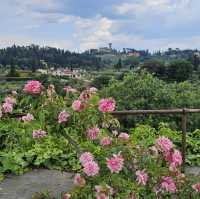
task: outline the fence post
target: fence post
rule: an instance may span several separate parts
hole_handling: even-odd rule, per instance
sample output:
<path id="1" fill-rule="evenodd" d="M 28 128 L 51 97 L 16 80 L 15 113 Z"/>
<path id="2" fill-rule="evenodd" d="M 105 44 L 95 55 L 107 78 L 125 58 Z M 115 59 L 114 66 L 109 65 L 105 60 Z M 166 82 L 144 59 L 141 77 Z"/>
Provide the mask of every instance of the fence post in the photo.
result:
<path id="1" fill-rule="evenodd" d="M 182 167 L 182 171 L 185 172 L 185 168 L 186 152 L 186 139 L 187 123 L 187 112 L 185 108 L 183 108 L 182 113 L 182 120 L 181 124 L 182 128 L 182 158 L 183 162 Z"/>

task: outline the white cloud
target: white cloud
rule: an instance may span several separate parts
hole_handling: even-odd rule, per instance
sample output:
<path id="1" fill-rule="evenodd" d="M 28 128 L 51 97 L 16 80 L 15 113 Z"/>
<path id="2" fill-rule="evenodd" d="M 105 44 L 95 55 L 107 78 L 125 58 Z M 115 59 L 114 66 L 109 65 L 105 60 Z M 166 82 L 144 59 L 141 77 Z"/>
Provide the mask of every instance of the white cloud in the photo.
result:
<path id="1" fill-rule="evenodd" d="M 114 22 L 106 17 L 96 16 L 95 18 L 89 19 L 80 18 L 80 17 L 75 20 L 76 32 L 74 35 L 75 40 L 78 40 L 80 44 L 79 47 L 79 49 L 84 50 L 84 49 L 93 48 L 99 47 L 99 46 L 109 42 L 112 38 L 113 36 L 111 30 Z"/>

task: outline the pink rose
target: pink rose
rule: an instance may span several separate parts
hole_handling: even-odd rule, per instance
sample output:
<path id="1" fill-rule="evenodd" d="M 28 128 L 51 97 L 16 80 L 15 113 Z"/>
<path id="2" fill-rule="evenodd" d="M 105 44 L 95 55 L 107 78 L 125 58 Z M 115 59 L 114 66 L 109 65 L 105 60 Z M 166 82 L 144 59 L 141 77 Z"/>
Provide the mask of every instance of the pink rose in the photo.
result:
<path id="1" fill-rule="evenodd" d="M 34 130 L 32 134 L 32 137 L 35 139 L 41 138 L 47 135 L 47 132 L 42 130 Z"/>
<path id="2" fill-rule="evenodd" d="M 196 192 L 200 193 L 200 183 L 195 183 L 197 184 L 192 185 L 192 187 Z"/>
<path id="3" fill-rule="evenodd" d="M 65 112 L 67 111 L 63 111 L 59 113 L 58 118 L 58 123 L 60 123 L 67 122 L 69 117 L 70 117 L 69 113 Z"/>
<path id="4" fill-rule="evenodd" d="M 65 194 L 64 194 L 62 199 L 70 199 L 71 197 L 71 195 L 67 193 Z"/>
<path id="5" fill-rule="evenodd" d="M 108 136 L 103 138 L 102 139 L 100 143 L 102 146 L 107 146 L 111 144 L 112 143 L 112 139 Z"/>
<path id="6" fill-rule="evenodd" d="M 34 120 L 34 116 L 32 114 L 28 113 L 26 116 L 22 116 L 21 120 L 22 118 L 22 121 L 27 122 L 32 122 L 30 121 Z"/>
<path id="7" fill-rule="evenodd" d="M 88 176 L 96 176 L 99 172 L 100 169 L 99 168 L 98 164 L 96 162 L 92 161 L 88 162 L 87 161 L 84 165 L 84 170 L 83 168 L 84 173 Z"/>
<path id="8" fill-rule="evenodd" d="M 8 103 L 4 103 L 2 106 L 2 109 L 4 113 L 11 113 L 13 110 L 13 104 Z"/>
<path id="9" fill-rule="evenodd" d="M 90 87 L 89 90 L 91 93 L 95 93 L 99 90 L 98 89 L 94 87 Z"/>
<path id="10" fill-rule="evenodd" d="M 173 148 L 173 144 L 170 139 L 167 138 L 163 136 L 161 137 L 159 137 L 156 141 L 156 146 L 159 147 L 157 148 L 163 152 L 168 152 Z"/>
<path id="11" fill-rule="evenodd" d="M 122 132 L 121 132 L 118 137 L 119 138 L 122 140 L 127 141 L 129 140 L 129 134 Z"/>
<path id="12" fill-rule="evenodd" d="M 100 132 L 100 129 L 96 127 L 94 127 L 92 128 L 87 130 L 87 138 L 91 140 L 93 140 L 97 139 L 98 136 Z"/>
<path id="13" fill-rule="evenodd" d="M 148 178 L 148 177 L 147 173 L 143 170 L 138 170 L 137 172 L 136 170 L 137 179 L 135 180 L 139 183 L 138 184 L 142 185 L 146 185 Z"/>
<path id="14" fill-rule="evenodd" d="M 113 154 L 113 157 L 109 159 L 107 157 L 106 161 L 107 159 L 107 167 L 110 169 L 111 173 L 118 173 L 122 170 L 124 162 L 124 158 L 122 156 L 120 152 L 116 155 L 117 154 Z"/>
<path id="15" fill-rule="evenodd" d="M 94 160 L 94 159 L 93 155 L 89 152 L 85 152 L 82 154 L 81 155 L 79 159 L 79 160 L 81 163 L 83 167 L 85 163 L 89 162 Z"/>
<path id="16" fill-rule="evenodd" d="M 74 111 L 78 111 L 79 112 L 83 110 L 84 106 L 82 103 L 83 102 L 79 100 L 75 100 L 72 105 L 72 107 Z"/>
<path id="17" fill-rule="evenodd" d="M 42 85 L 39 81 L 33 80 L 29 81 L 28 81 L 26 85 L 24 87 L 23 91 L 28 94 L 35 95 L 37 95 L 41 93 L 42 89 Z"/>
<path id="18" fill-rule="evenodd" d="M 16 104 L 16 99 L 11 97 L 7 96 L 4 101 L 6 102 L 4 103 L 12 104 L 12 105 Z"/>
<path id="19" fill-rule="evenodd" d="M 65 86 L 63 90 L 67 93 L 74 93 L 78 92 L 78 91 L 70 86 L 66 86 L 66 88 Z"/>
<path id="20" fill-rule="evenodd" d="M 172 193 L 176 192 L 176 186 L 172 178 L 170 177 L 164 177 L 162 178 L 161 187 L 164 191 Z"/>
<path id="21" fill-rule="evenodd" d="M 80 174 L 76 174 L 74 178 L 74 185 L 75 185 L 79 187 L 83 187 L 86 183 L 85 179 L 83 177 L 82 178 Z"/>
<path id="22" fill-rule="evenodd" d="M 114 99 L 110 98 L 112 99 L 101 99 L 99 102 L 99 111 L 104 112 L 110 112 L 114 111 L 115 107 L 115 103 L 116 104 Z"/>

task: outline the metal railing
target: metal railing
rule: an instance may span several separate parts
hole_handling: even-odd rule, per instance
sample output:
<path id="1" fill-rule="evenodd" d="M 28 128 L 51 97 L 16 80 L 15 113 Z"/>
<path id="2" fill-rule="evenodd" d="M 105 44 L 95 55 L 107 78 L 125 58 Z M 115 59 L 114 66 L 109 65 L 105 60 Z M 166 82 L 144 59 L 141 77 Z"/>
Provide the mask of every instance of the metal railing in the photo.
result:
<path id="1" fill-rule="evenodd" d="M 117 117 L 120 118 L 124 116 L 128 116 L 143 115 L 177 115 L 177 114 L 181 115 L 181 121 L 182 139 L 182 150 L 181 148 L 183 162 L 182 166 L 182 170 L 185 171 L 186 149 L 186 141 L 187 123 L 187 118 L 188 114 L 196 113 L 200 113 L 200 109 L 193 109 L 184 108 L 180 109 L 170 109 L 152 110 L 137 110 L 115 111 L 111 112 L 112 115 Z"/>

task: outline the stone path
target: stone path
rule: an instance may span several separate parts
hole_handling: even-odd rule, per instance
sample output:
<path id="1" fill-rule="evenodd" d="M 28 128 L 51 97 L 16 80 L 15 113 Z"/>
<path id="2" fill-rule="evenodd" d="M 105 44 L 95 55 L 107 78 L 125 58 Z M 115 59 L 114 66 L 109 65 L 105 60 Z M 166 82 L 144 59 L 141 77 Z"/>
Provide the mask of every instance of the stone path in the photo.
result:
<path id="1" fill-rule="evenodd" d="M 44 191 L 47 190 L 51 192 L 52 194 L 56 194 L 60 192 L 66 192 L 70 190 L 72 188 L 73 184 L 73 179 L 72 181 L 73 174 L 52 170 L 40 169 L 38 170 L 34 170 L 30 172 L 23 174 L 25 175 L 17 176 L 9 175 L 4 181 L 0 183 L 0 199 L 31 199 L 32 194 L 38 192 Z"/>
<path id="2" fill-rule="evenodd" d="M 24 174 L 25 175 L 19 176 L 9 175 L 4 181 L 0 183 L 0 199 L 31 199 L 32 194 L 38 192 L 44 191 L 47 190 L 54 194 L 61 192 L 66 192 L 70 190 L 72 188 L 73 184 L 73 179 L 72 181 L 73 174 L 52 170 L 41 169 L 37 170 L 34 170 Z M 189 167 L 187 168 L 186 169 L 186 173 L 190 174 L 199 175 L 200 175 L 200 167 Z"/>
<path id="3" fill-rule="evenodd" d="M 192 174 L 193 175 L 200 176 L 200 167 L 186 167 L 185 171 L 187 175 L 188 174 Z"/>

